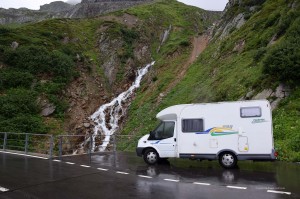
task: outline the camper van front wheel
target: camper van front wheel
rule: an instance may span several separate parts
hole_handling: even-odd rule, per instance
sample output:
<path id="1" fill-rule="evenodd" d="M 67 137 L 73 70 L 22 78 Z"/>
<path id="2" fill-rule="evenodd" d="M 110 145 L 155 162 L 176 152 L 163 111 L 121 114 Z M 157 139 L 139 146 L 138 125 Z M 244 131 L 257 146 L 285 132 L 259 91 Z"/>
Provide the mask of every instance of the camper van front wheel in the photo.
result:
<path id="1" fill-rule="evenodd" d="M 145 162 L 150 165 L 153 165 L 157 163 L 159 159 L 159 156 L 157 152 L 153 149 L 147 149 L 144 154 L 143 157 Z"/>
<path id="2" fill-rule="evenodd" d="M 236 155 L 230 152 L 224 152 L 219 155 L 219 161 L 220 165 L 224 168 L 230 169 L 236 167 L 237 163 L 237 159 Z"/>

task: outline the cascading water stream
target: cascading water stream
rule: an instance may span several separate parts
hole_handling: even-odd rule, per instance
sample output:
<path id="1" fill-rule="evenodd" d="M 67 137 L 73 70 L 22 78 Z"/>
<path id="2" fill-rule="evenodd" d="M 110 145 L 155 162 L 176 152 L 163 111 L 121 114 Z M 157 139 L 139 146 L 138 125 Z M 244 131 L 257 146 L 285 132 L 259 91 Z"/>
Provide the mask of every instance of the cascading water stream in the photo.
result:
<path id="1" fill-rule="evenodd" d="M 92 136 L 92 147 L 91 152 L 99 151 L 104 151 L 109 143 L 111 136 L 117 131 L 120 118 L 125 115 L 128 105 L 127 100 L 131 97 L 135 89 L 140 87 L 140 83 L 143 77 L 148 71 L 150 67 L 154 65 L 155 62 L 153 62 L 140 69 L 137 72 L 137 76 L 134 82 L 130 88 L 126 91 L 122 93 L 111 101 L 111 102 L 103 105 L 90 117 L 95 123 L 94 132 Z M 104 140 L 102 140 L 102 144 L 97 146 L 95 139 L 100 134 L 104 135 Z M 85 142 L 89 141 L 90 137 L 87 141 Z"/>

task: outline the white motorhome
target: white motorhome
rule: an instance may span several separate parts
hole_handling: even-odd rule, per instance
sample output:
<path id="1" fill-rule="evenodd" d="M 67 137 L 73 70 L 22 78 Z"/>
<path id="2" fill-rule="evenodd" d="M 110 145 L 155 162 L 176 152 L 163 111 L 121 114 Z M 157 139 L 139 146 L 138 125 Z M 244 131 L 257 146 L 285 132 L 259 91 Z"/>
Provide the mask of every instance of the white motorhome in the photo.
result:
<path id="1" fill-rule="evenodd" d="M 277 155 L 274 149 L 272 120 L 272 116 L 270 104 L 267 100 L 255 100 L 251 101 L 223 102 L 217 103 L 195 104 L 187 104 L 172 106 L 161 111 L 156 116 L 161 122 L 155 130 L 144 136 L 139 141 L 136 151 L 138 156 L 142 156 L 147 164 L 156 164 L 159 159 L 172 158 L 185 158 L 205 160 L 219 160 L 219 163 L 225 168 L 232 168 L 236 166 L 238 160 L 275 160 Z"/>

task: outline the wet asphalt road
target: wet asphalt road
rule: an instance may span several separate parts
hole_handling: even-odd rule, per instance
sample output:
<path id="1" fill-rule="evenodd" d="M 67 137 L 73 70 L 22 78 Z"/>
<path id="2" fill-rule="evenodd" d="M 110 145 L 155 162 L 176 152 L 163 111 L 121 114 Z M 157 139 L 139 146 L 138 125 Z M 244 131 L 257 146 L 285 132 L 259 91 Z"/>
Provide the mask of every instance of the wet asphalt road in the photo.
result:
<path id="1" fill-rule="evenodd" d="M 191 198 L 278 198 L 300 198 L 300 164 L 294 164 L 278 163 L 239 162 L 239 168 L 232 170 L 225 170 L 219 167 L 218 162 L 180 160 L 174 159 L 155 166 L 147 166 L 142 159 L 138 157 L 133 153 L 113 153 L 73 156 L 65 157 L 60 161 L 39 159 L 30 157 L 19 156 L 0 152 L 0 198 L 7 199 L 32 198 L 49 199 L 122 198 L 156 198 L 173 199 L 178 198 L 182 199 Z"/>

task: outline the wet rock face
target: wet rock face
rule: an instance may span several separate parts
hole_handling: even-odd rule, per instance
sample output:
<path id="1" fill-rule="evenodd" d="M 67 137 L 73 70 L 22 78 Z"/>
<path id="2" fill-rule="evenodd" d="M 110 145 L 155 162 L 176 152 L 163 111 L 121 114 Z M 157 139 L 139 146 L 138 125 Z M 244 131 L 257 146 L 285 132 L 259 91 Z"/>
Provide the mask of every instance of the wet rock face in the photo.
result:
<path id="1" fill-rule="evenodd" d="M 226 6 L 225 8 L 225 12 L 229 9 L 238 4 L 240 5 L 242 2 L 242 0 L 229 0 L 229 1 Z"/>
<path id="2" fill-rule="evenodd" d="M 44 98 L 40 98 L 38 99 L 38 103 L 41 107 L 41 111 L 42 110 L 40 114 L 45 117 L 47 117 L 51 115 L 55 112 L 56 108 L 56 106 L 54 104 L 50 103 L 48 99 Z"/>
<path id="3" fill-rule="evenodd" d="M 52 104 L 48 104 L 42 111 L 41 114 L 42 116 L 47 117 L 54 113 L 54 112 L 56 108 L 57 107 Z"/>
<path id="4" fill-rule="evenodd" d="M 11 47 L 14 51 L 15 50 L 19 47 L 19 43 L 15 41 L 13 43 L 12 41 Z"/>
<path id="5" fill-rule="evenodd" d="M 213 35 L 219 38 L 219 39 L 223 39 L 227 37 L 230 33 L 236 29 L 240 29 L 245 23 L 249 18 L 249 16 L 250 16 L 259 11 L 261 6 L 266 0 L 255 0 L 251 1 L 245 0 L 230 0 L 227 4 L 223 13 L 222 19 L 216 24 L 215 28 L 215 32 L 217 32 Z"/>
<path id="6" fill-rule="evenodd" d="M 274 110 L 278 105 L 280 101 L 284 99 L 290 95 L 290 89 L 287 85 L 283 84 L 280 84 L 275 90 L 271 89 L 265 89 L 259 93 L 258 92 L 255 96 L 255 91 L 253 90 L 249 92 L 242 98 L 239 100 L 247 100 L 251 99 L 255 100 L 268 99 L 270 102 L 272 110 Z"/>
<path id="7" fill-rule="evenodd" d="M 234 29 L 238 29 L 243 25 L 245 24 L 244 14 L 242 13 L 239 14 L 234 18 L 233 19 L 231 22 L 227 23 L 227 24 L 223 30 L 221 35 L 220 38 L 222 39 L 229 35 L 230 31 L 232 31 Z"/>
<path id="8" fill-rule="evenodd" d="M 120 63 L 116 49 L 118 49 L 122 48 L 123 42 L 122 40 L 116 39 L 110 39 L 108 35 L 103 34 L 100 39 L 98 44 L 101 58 L 103 61 L 102 68 L 103 66 L 105 76 L 106 76 L 109 81 L 110 86 L 111 85 L 115 82 L 117 69 L 116 68 Z"/>

